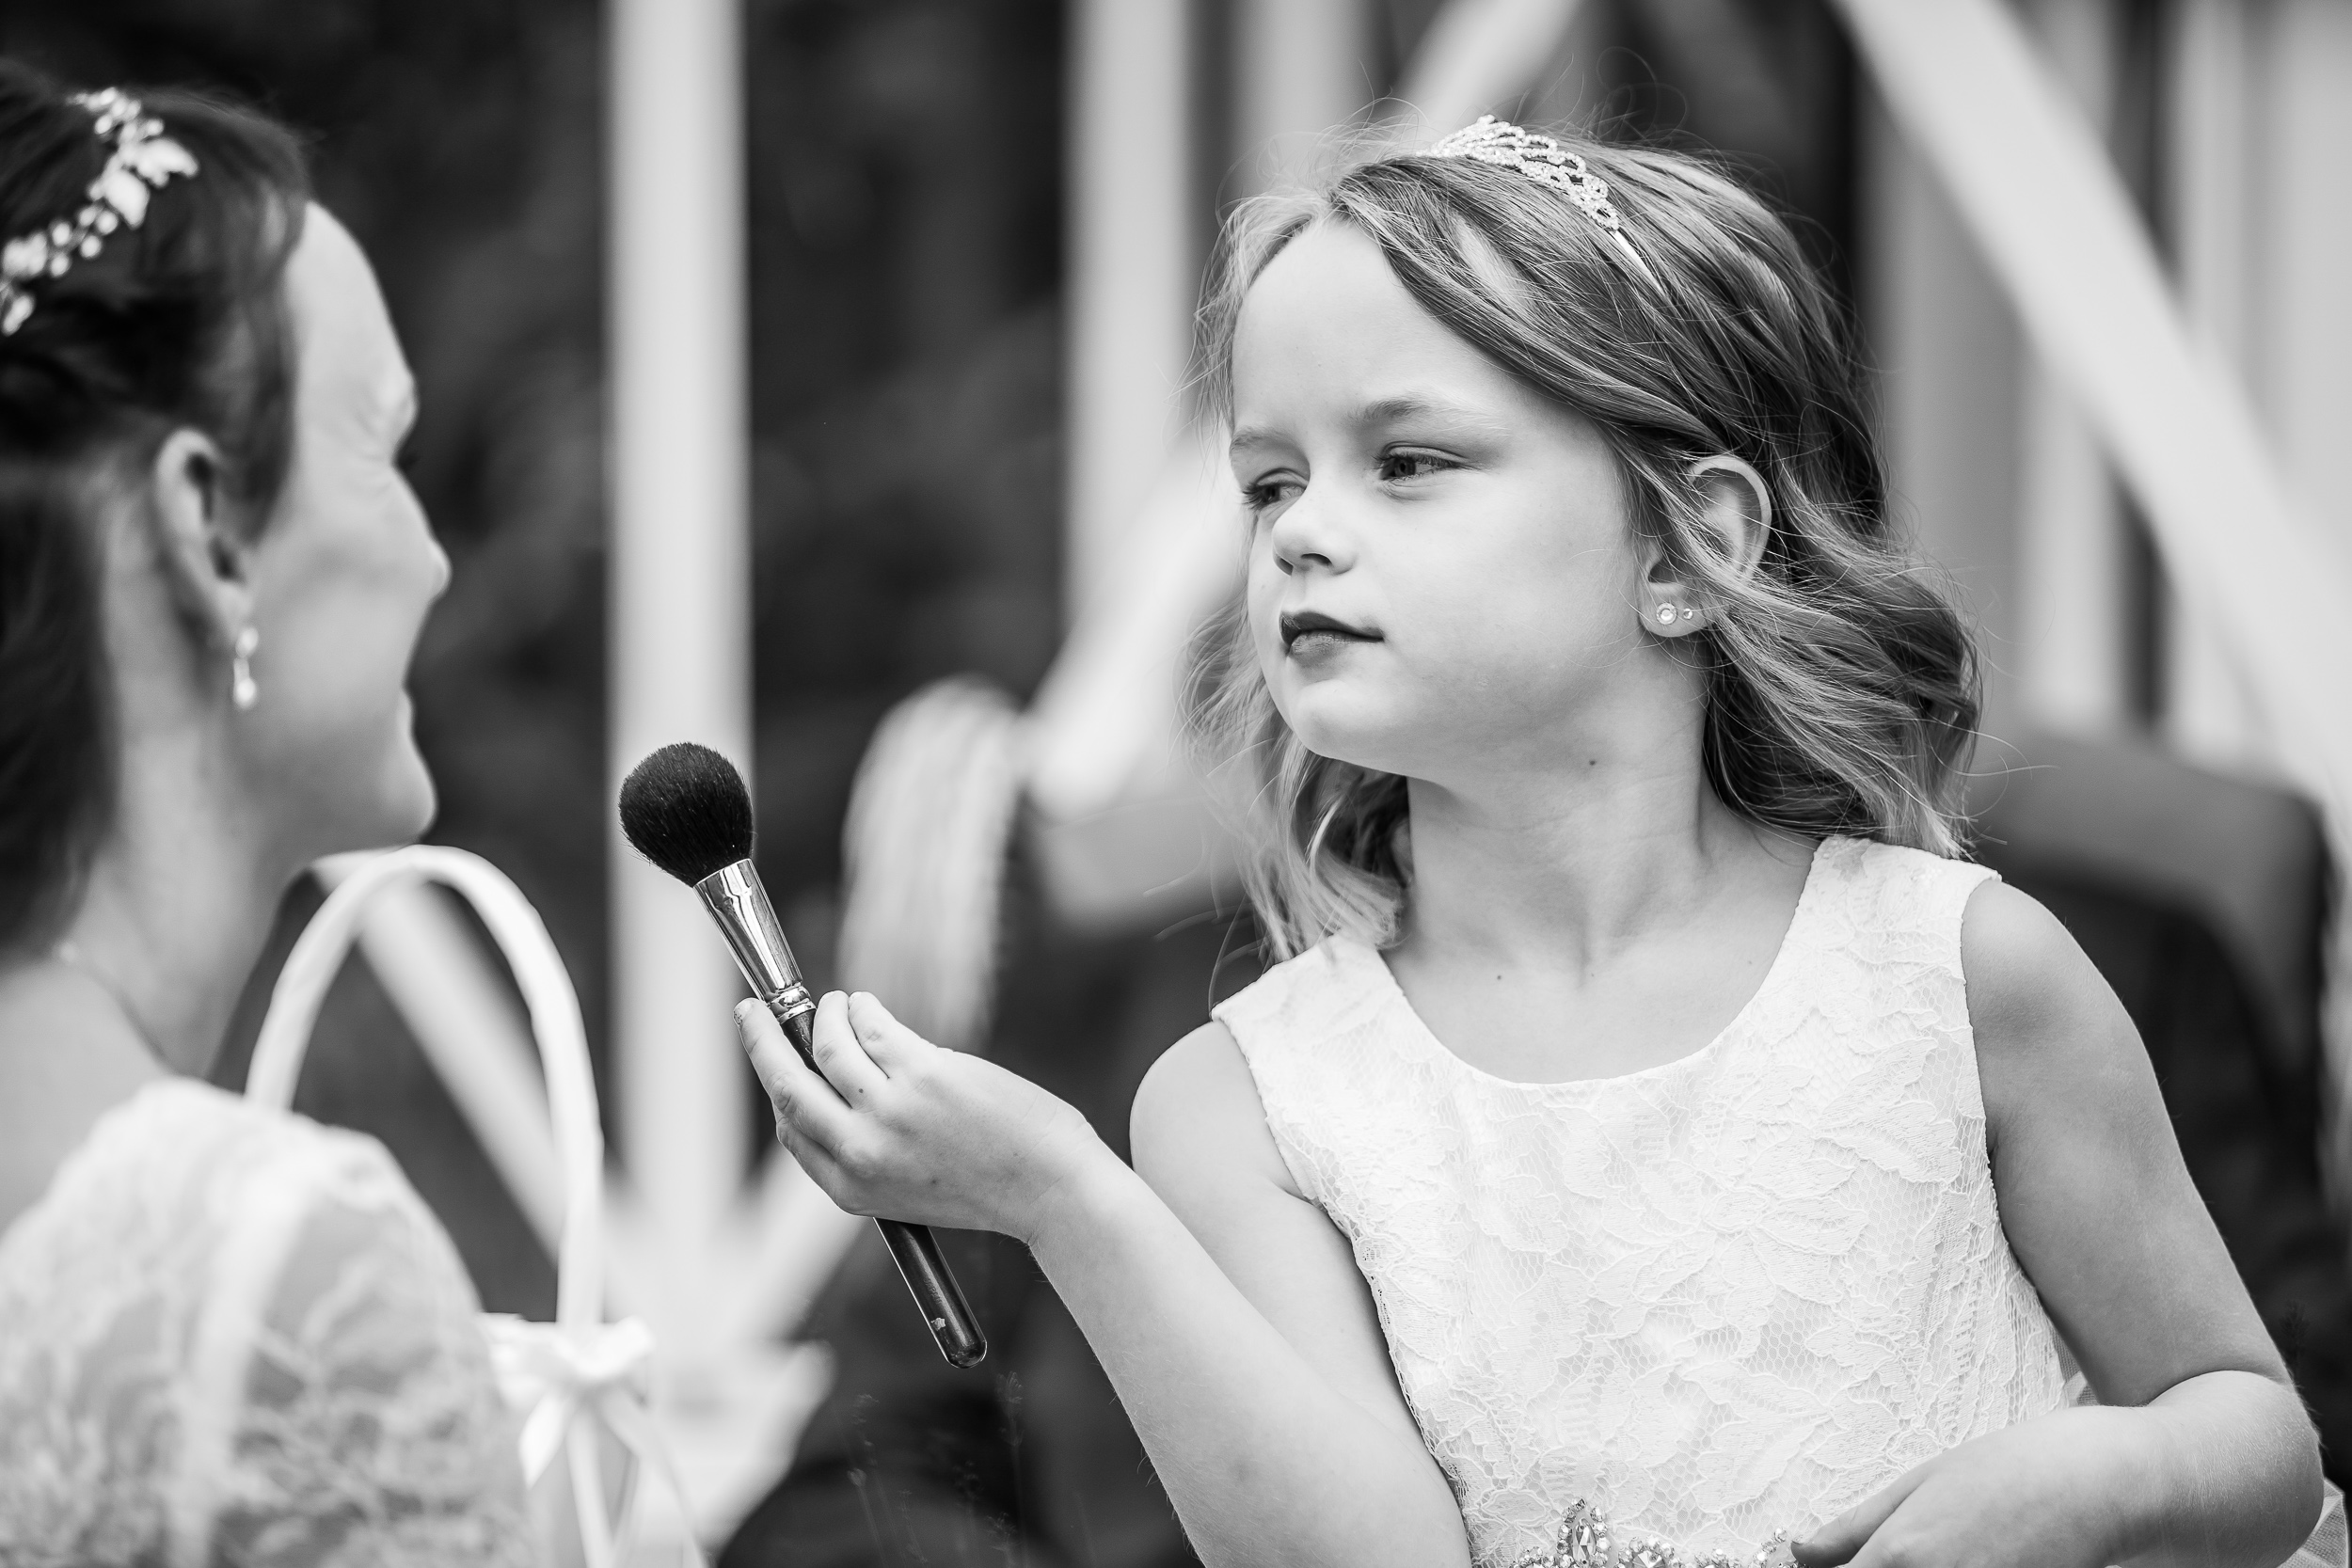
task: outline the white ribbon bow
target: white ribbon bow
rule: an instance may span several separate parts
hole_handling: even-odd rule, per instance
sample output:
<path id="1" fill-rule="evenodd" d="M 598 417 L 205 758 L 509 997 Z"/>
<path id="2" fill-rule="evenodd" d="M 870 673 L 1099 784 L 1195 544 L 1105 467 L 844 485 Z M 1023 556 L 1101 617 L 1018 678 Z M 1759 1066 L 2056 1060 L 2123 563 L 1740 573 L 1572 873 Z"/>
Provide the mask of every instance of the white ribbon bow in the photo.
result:
<path id="1" fill-rule="evenodd" d="M 588 1568 L 612 1568 L 625 1560 L 633 1513 L 634 1476 L 626 1483 L 616 1513 L 622 1528 L 619 1540 L 606 1513 L 596 1457 L 596 1429 L 601 1428 L 669 1488 L 682 1520 L 691 1519 L 676 1470 L 648 1411 L 654 1337 L 643 1322 L 633 1318 L 587 1329 L 531 1322 L 508 1314 L 485 1314 L 482 1321 L 499 1386 L 510 1408 L 528 1411 L 519 1442 L 525 1486 L 535 1486 L 562 1449 L 568 1451 L 574 1497 Z M 695 1568 L 706 1562 L 689 1529 L 683 1560 Z"/>

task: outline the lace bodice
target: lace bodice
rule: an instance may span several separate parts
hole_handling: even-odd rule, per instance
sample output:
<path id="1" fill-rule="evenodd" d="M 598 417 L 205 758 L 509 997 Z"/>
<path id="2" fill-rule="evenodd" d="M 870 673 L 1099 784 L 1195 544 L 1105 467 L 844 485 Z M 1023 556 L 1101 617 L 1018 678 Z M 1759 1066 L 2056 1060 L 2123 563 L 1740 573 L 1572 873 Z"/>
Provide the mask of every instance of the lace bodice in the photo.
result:
<path id="1" fill-rule="evenodd" d="M 379 1145 L 183 1080 L 164 1080 L 109 1112 L 57 1172 L 46 1196 L 0 1235 L 0 1562 L 15 1568 L 58 1565 L 521 1565 L 533 1560 L 512 1430 L 493 1383 L 471 1287 L 448 1240 Z"/>
<path id="2" fill-rule="evenodd" d="M 1552 1548 L 1564 1514 L 1581 1501 L 1630 1534 L 1749 1560 L 1777 1528 L 1802 1535 L 1947 1448 L 2067 1402 L 2052 1325 L 2007 1243 L 1996 1209 L 1960 958 L 1961 916 L 1981 868 L 1855 839 L 1820 846 L 1783 945 L 1756 995 L 1716 1039 L 1692 1055 L 1622 1078 L 1543 1085 L 1510 1083 L 1470 1068 L 1427 1032 L 1375 950 L 1337 937 L 1280 966 L 1216 1010 L 1248 1061 L 1275 1139 L 1299 1187 L 1344 1233 L 1372 1291 L 1403 1393 L 1463 1509 L 1476 1564 L 1495 1568 Z"/>

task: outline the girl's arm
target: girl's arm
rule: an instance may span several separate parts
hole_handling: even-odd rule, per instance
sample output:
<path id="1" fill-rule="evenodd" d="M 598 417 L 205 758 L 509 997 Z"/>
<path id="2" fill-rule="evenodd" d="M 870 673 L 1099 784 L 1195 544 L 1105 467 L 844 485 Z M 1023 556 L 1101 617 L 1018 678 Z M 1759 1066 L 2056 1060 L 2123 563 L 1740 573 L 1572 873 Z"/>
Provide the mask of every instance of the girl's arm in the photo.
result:
<path id="1" fill-rule="evenodd" d="M 2131 1561 L 2182 1568 L 2269 1568 L 2292 1555 L 2317 1521 L 2322 1488 L 2316 1441 L 2310 1423 L 2184 1164 L 2151 1065 L 2127 1014 L 2061 924 L 2027 895 L 1991 882 L 1975 893 L 1964 914 L 1963 958 L 2002 1222 L 2011 1246 L 2103 1405 L 2063 1412 L 1966 1444 L 1919 1468 L 1814 1537 L 1799 1553 L 1810 1564 L 1852 1560 L 1860 1568 L 1918 1568 L 1946 1563 L 2092 1565 Z"/>
<path id="2" fill-rule="evenodd" d="M 1292 1191 L 1239 1053 L 1222 1025 L 1206 1025 L 1168 1053 L 1138 1092 L 1135 1119 L 1136 1160 L 1151 1183 L 1118 1160 L 1073 1108 L 990 1062 L 936 1048 L 898 1025 L 871 997 L 834 994 L 820 1005 L 814 1037 L 822 1078 L 807 1070 L 765 1010 L 748 1002 L 737 1012 L 749 1052 L 776 1108 L 780 1138 L 830 1196 L 850 1212 L 1009 1234 L 1029 1244 L 1109 1374 L 1195 1546 L 1210 1568 L 1283 1564 L 1467 1568 L 1468 1544 L 1456 1502 L 1418 1435 L 1393 1378 L 1368 1293 L 1345 1243 L 1320 1211 Z"/>

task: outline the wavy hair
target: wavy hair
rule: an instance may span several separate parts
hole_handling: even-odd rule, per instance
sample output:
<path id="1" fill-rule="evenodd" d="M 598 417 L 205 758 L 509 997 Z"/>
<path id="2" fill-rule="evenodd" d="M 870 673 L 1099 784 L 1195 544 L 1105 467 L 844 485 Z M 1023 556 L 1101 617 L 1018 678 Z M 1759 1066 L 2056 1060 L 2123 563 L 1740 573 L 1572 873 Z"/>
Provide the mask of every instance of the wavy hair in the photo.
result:
<path id="1" fill-rule="evenodd" d="M 1215 414 L 1231 423 L 1232 340 L 1244 297 L 1271 259 L 1315 223 L 1349 224 L 1372 238 L 1410 296 L 1448 329 L 1541 394 L 1595 423 L 1625 476 L 1633 526 L 1715 611 L 1687 645 L 1705 669 L 1704 776 L 1726 806 L 1755 822 L 1811 836 L 1859 835 L 1949 856 L 1962 851 L 1959 790 L 1979 712 L 1979 675 L 1972 638 L 1933 572 L 1889 523 L 1885 483 L 1846 320 L 1783 221 L 1737 181 L 1692 156 L 1553 133 L 1601 178 L 1654 281 L 1636 273 L 1597 223 L 1559 194 L 1512 170 L 1458 158 L 1400 153 L 1359 164 L 1321 191 L 1257 198 L 1228 221 L 1202 313 L 1202 387 Z M 1406 781 L 1310 752 L 1278 713 L 1238 608 L 1195 641 L 1192 725 L 1218 768 L 1247 775 L 1245 879 L 1271 950 L 1284 958 L 1338 931 L 1382 946 L 1393 941 L 1410 877 Z M 1741 457 L 1765 478 L 1772 520 L 1757 569 L 1738 572 L 1703 522 L 1690 466 L 1719 452 Z"/>

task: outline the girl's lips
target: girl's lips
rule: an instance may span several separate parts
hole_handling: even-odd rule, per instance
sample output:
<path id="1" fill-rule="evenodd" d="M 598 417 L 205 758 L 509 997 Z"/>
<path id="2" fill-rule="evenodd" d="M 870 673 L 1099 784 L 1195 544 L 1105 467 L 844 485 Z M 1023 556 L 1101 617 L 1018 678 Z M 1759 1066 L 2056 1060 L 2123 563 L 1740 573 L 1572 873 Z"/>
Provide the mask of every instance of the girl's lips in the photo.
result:
<path id="1" fill-rule="evenodd" d="M 1347 642 L 1379 641 L 1379 634 L 1364 630 L 1318 612 L 1284 613 L 1280 619 L 1279 627 L 1286 651 L 1296 657 L 1316 653 L 1326 654 Z"/>

